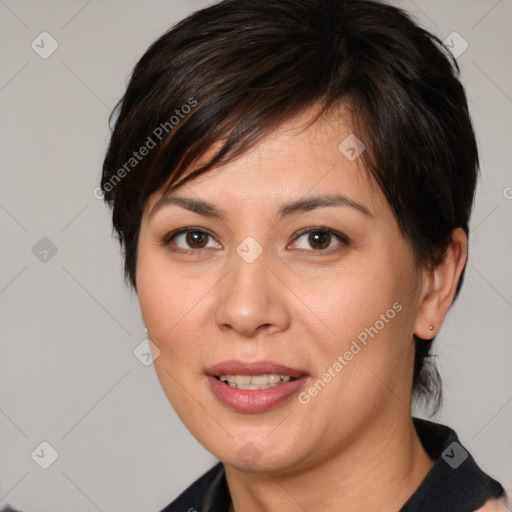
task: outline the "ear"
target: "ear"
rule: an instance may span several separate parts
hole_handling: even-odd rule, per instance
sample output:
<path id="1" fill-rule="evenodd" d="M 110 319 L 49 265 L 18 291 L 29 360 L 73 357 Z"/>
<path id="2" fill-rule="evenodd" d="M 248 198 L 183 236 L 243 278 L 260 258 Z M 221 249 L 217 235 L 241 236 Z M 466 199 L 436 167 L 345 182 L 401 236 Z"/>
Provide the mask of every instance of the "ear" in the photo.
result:
<path id="1" fill-rule="evenodd" d="M 421 289 L 419 309 L 415 324 L 414 334 L 419 338 L 427 340 L 436 336 L 454 299 L 459 280 L 467 260 L 468 239 L 462 227 L 452 231 L 452 237 L 444 258 L 436 268 L 423 271 L 422 289 Z"/>

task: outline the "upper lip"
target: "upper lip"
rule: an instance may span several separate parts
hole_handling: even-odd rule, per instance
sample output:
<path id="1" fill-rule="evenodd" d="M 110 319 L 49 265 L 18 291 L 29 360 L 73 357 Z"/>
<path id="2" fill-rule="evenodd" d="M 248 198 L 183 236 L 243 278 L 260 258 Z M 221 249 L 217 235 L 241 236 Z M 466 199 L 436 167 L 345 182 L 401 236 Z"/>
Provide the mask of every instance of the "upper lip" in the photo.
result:
<path id="1" fill-rule="evenodd" d="M 287 375 L 294 378 L 299 378 L 308 374 L 300 369 L 294 368 L 271 361 L 255 361 L 227 360 L 215 364 L 209 367 L 205 373 L 208 375 L 216 377 L 222 375 L 247 375 L 251 376 L 256 375 L 272 374 Z"/>

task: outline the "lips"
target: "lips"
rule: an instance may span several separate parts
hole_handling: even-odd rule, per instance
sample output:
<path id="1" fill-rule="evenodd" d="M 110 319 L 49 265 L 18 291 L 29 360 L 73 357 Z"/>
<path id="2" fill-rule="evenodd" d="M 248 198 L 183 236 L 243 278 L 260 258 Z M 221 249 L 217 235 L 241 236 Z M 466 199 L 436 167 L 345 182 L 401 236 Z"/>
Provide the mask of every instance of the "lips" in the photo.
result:
<path id="1" fill-rule="evenodd" d="M 302 370 L 270 361 L 247 362 L 236 360 L 231 360 L 216 364 L 207 369 L 206 373 L 213 395 L 225 406 L 238 412 L 251 413 L 261 412 L 278 407 L 300 391 L 309 379 L 308 374 Z M 231 386 L 220 380 L 220 376 L 233 375 L 241 376 L 271 375 L 276 374 L 293 378 L 264 389 L 240 389 Z"/>
<path id="2" fill-rule="evenodd" d="M 270 361 L 245 362 L 237 360 L 228 360 L 216 364 L 207 369 L 205 373 L 210 376 L 214 377 L 218 377 L 222 375 L 247 375 L 251 376 L 255 375 L 272 374 L 287 375 L 296 379 L 299 379 L 307 374 L 306 372 L 300 369 L 294 368 Z"/>

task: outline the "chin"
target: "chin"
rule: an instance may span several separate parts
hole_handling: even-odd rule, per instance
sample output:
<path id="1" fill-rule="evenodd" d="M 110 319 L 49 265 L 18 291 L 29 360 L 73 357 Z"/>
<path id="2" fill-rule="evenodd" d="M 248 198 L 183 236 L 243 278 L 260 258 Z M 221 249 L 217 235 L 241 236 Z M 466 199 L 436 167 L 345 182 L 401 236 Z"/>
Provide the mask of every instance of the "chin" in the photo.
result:
<path id="1" fill-rule="evenodd" d="M 204 447 L 223 463 L 233 467 L 240 471 L 254 473 L 277 472 L 287 472 L 291 468 L 295 468 L 302 458 L 300 452 L 297 448 L 301 445 L 301 439 L 292 435 L 275 435 L 274 439 L 269 439 L 275 434 L 267 434 L 273 430 L 262 427 L 261 431 L 257 429 L 252 429 L 252 433 L 248 432 L 241 433 L 231 432 L 234 437 L 229 439 L 228 444 L 220 447 L 215 439 L 210 443 L 202 443 Z"/>

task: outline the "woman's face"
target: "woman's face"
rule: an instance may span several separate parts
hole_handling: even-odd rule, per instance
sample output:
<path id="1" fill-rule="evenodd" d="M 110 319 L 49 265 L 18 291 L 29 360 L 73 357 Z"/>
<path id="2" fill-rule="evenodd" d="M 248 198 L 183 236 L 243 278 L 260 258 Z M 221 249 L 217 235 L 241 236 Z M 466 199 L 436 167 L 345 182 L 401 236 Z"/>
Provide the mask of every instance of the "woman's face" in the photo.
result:
<path id="1" fill-rule="evenodd" d="M 383 194 L 363 170 L 349 125 L 335 118 L 324 118 L 305 130 L 303 126 L 312 114 L 308 112 L 289 121 L 240 158 L 187 183 L 164 199 L 161 190 L 151 196 L 142 220 L 138 249 L 137 284 L 142 314 L 150 339 L 161 351 L 154 364 L 164 392 L 189 431 L 218 459 L 239 469 L 269 471 L 307 468 L 344 449 L 354 450 L 363 441 L 382 435 L 382 427 L 410 417 L 409 408 L 413 361 L 413 334 L 420 301 L 422 274 L 415 264 L 412 249 L 402 235 Z M 254 384 L 256 389 L 239 389 L 235 386 Z"/>

